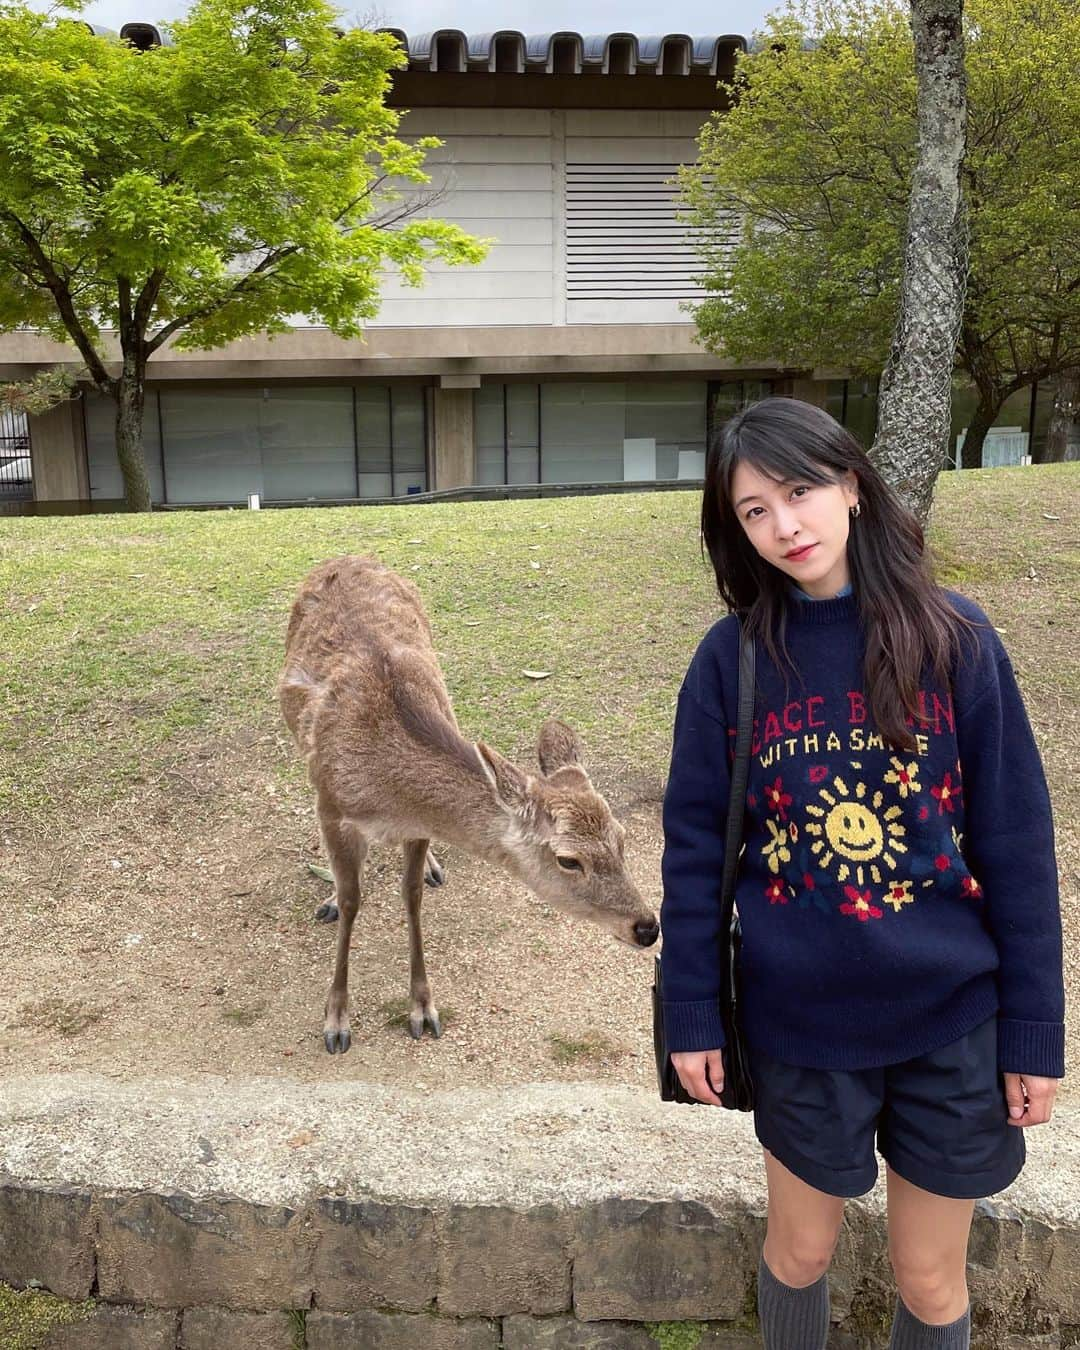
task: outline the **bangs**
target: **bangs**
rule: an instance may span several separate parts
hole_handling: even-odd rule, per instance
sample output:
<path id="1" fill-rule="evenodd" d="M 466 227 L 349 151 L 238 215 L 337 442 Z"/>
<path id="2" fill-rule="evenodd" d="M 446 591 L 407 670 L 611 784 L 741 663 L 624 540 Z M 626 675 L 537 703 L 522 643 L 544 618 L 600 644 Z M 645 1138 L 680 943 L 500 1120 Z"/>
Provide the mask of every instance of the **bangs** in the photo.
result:
<path id="1" fill-rule="evenodd" d="M 719 466 L 724 498 L 730 504 L 733 476 L 739 464 L 744 463 L 775 482 L 782 484 L 797 481 L 825 485 L 837 483 L 853 461 L 850 450 L 836 434 L 845 435 L 828 414 L 812 405 L 794 404 L 790 400 L 770 399 L 757 404 L 731 419 L 722 433 Z"/>

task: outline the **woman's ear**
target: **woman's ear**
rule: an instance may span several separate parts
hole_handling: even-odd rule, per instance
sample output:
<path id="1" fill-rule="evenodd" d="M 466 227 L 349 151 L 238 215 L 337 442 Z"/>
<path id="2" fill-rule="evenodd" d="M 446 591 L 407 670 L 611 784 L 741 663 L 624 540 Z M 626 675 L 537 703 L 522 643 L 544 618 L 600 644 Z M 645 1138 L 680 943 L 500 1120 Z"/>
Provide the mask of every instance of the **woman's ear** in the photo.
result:
<path id="1" fill-rule="evenodd" d="M 859 500 L 859 489 L 858 478 L 853 470 L 849 469 L 844 472 L 840 480 L 848 507 L 853 507 Z"/>

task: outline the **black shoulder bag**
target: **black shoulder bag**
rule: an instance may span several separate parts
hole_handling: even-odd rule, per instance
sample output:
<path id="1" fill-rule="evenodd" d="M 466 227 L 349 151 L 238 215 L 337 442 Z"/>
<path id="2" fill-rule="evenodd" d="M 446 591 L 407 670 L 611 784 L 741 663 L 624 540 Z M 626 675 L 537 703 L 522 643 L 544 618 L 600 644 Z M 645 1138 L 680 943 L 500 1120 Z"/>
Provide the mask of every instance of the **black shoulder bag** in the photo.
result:
<path id="1" fill-rule="evenodd" d="M 735 878 L 742 844 L 742 830 L 749 765 L 755 682 L 755 645 L 743 626 L 740 637 L 738 716 L 736 746 L 726 824 L 725 850 L 721 892 L 720 963 L 724 978 L 720 993 L 719 1008 L 725 1039 L 722 1055 L 724 1082 L 720 1097 L 723 1107 L 743 1111 L 753 1110 L 753 1091 L 743 1025 L 740 974 L 741 927 L 734 905 Z M 698 1104 L 681 1083 L 666 1047 L 663 1020 L 662 957 L 655 956 L 652 998 L 654 1050 L 661 1100 Z"/>

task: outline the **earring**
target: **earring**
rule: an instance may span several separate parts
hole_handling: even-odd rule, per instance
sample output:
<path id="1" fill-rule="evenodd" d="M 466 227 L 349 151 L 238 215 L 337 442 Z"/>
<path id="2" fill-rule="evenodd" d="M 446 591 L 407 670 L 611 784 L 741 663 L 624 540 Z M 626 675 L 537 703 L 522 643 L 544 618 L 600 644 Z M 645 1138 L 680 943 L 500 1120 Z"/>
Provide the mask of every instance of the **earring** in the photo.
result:
<path id="1" fill-rule="evenodd" d="M 857 501 L 850 509 L 850 514 L 852 518 L 857 518 L 861 512 L 861 503 Z"/>

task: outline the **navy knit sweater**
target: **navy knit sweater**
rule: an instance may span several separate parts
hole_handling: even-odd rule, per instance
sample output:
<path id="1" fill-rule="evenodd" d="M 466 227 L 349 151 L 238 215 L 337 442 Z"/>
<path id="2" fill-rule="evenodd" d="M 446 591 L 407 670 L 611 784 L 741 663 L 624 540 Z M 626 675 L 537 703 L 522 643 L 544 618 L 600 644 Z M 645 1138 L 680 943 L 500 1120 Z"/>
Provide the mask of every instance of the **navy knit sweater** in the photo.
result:
<path id="1" fill-rule="evenodd" d="M 758 642 L 755 722 L 736 900 L 743 931 L 742 964 L 746 1034 L 752 1046 L 787 1063 L 850 1070 L 901 1062 L 954 1041 L 997 1011 L 999 1070 L 1060 1078 L 1064 1073 L 1062 946 L 1050 804 L 1041 762 L 1007 654 L 982 610 L 962 596 L 945 592 L 955 610 L 979 623 L 977 648 L 954 673 L 951 690 L 924 679 L 915 751 L 898 751 L 883 742 L 871 715 L 862 672 L 864 644 L 853 595 L 812 603 L 788 602 L 787 646 L 799 674 L 785 680 Z M 664 817 L 662 932 L 665 1029 L 672 1051 L 717 1049 L 725 1043 L 719 1017 L 719 912 L 724 830 L 736 730 L 739 626 L 733 615 L 715 624 L 699 646 L 680 691 Z"/>

